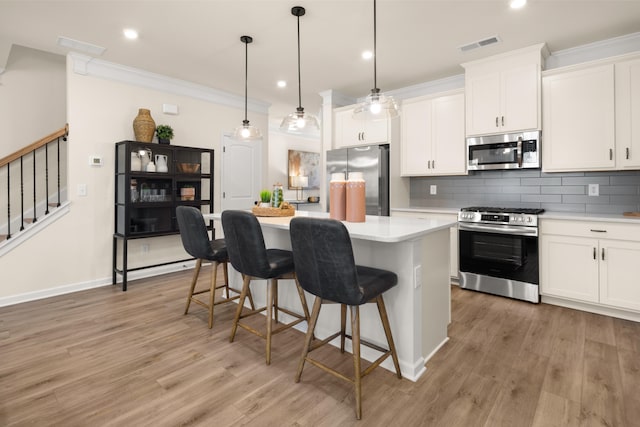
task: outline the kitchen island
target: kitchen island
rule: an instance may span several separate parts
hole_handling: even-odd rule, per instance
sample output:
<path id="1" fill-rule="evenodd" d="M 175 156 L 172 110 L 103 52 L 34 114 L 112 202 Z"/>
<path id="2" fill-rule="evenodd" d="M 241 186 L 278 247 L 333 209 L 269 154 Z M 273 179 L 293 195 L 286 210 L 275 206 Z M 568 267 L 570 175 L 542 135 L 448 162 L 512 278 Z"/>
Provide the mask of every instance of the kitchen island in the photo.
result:
<path id="1" fill-rule="evenodd" d="M 455 221 L 440 219 L 431 220 L 395 217 L 367 216 L 364 223 L 343 222 L 351 236 L 355 259 L 358 264 L 390 270 L 398 274 L 398 285 L 385 293 L 384 298 L 403 376 L 415 382 L 425 371 L 425 363 L 447 340 L 447 326 L 450 321 L 449 234 L 449 228 L 456 225 Z M 292 217 L 259 217 L 267 248 L 290 249 L 289 224 Z M 361 308 L 361 336 L 369 341 L 384 346 L 386 341 L 375 304 L 367 304 Z M 316 329 L 316 336 L 321 339 L 339 330 L 340 313 L 338 304 L 323 307 Z M 300 310 L 297 292 L 284 282 L 279 288 L 278 305 Z M 255 302 L 261 306 L 265 301 L 266 286 L 251 284 Z M 297 211 L 296 216 L 328 218 L 328 213 Z M 362 357 L 371 361 L 377 359 L 377 352 L 362 346 Z M 241 283 L 241 276 L 230 267 L 230 281 L 237 286 Z M 220 220 L 221 214 L 216 213 L 205 215 L 206 220 Z M 393 371 L 392 361 L 388 358 L 381 366 Z M 313 297 L 307 293 L 308 304 L 312 305 Z M 306 323 L 302 323 L 300 330 L 306 330 Z M 301 336 L 300 349 L 304 342 Z M 336 343 L 339 347 L 339 338 Z"/>

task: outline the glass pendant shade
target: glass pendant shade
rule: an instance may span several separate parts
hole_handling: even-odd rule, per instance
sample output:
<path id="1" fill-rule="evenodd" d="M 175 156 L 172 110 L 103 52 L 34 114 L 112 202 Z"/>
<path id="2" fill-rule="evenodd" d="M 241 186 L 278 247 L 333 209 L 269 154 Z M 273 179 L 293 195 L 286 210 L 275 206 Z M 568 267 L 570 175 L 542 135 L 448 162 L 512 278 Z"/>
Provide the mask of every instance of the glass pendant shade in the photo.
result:
<path id="1" fill-rule="evenodd" d="M 280 126 L 280 129 L 288 133 L 301 134 L 310 134 L 319 131 L 319 123 L 317 117 L 305 112 L 301 104 L 301 85 L 300 78 L 301 74 L 300 69 L 300 16 L 303 16 L 306 12 L 304 7 L 296 6 L 291 9 L 291 14 L 297 17 L 298 56 L 298 94 L 299 104 L 296 111 L 286 116 L 283 120 Z"/>
<path id="2" fill-rule="evenodd" d="M 245 88 L 244 111 L 244 118 L 242 126 L 237 127 L 234 131 L 234 138 L 240 140 L 248 140 L 260 138 L 262 136 L 259 129 L 251 125 L 247 117 L 247 92 L 248 70 L 248 44 L 254 40 L 249 36 L 241 36 L 240 40 L 245 44 Z"/>
<path id="3" fill-rule="evenodd" d="M 393 97 L 383 94 L 377 86 L 377 55 L 376 50 L 377 28 L 377 15 L 376 0 L 374 0 L 374 52 L 373 56 L 374 62 L 374 87 L 371 92 L 359 106 L 355 108 L 353 114 L 354 118 L 359 119 L 372 121 L 379 120 L 385 120 L 399 116 L 399 109 Z"/>

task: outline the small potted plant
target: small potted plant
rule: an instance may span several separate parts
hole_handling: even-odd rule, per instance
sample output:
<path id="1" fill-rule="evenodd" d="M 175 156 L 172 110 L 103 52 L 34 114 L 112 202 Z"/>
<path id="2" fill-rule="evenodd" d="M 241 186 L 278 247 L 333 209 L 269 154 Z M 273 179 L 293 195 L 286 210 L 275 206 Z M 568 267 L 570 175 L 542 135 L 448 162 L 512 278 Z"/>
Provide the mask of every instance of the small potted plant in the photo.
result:
<path id="1" fill-rule="evenodd" d="M 261 207 L 270 207 L 271 197 L 271 191 L 265 189 L 260 192 Z"/>
<path id="2" fill-rule="evenodd" d="M 158 140 L 159 144 L 170 144 L 170 140 L 174 137 L 174 132 L 171 126 L 167 125 L 158 125 L 156 128 L 156 133 Z"/>

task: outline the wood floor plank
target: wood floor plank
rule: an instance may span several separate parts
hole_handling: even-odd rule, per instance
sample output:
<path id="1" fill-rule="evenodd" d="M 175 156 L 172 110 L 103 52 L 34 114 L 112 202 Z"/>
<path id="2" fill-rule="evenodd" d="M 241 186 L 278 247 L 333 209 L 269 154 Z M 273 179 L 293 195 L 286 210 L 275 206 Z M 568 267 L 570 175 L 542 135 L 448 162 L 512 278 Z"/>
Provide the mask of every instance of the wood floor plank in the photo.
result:
<path id="1" fill-rule="evenodd" d="M 639 418 L 637 398 L 640 387 L 640 324 L 543 304 L 536 305 L 452 287 L 452 322 L 449 328 L 449 342 L 427 362 L 426 373 L 416 382 L 396 378 L 392 372 L 378 369 L 363 379 L 363 421 L 354 419 L 354 386 L 307 364 L 299 384 L 293 380 L 305 335 L 290 329 L 274 337 L 272 365 L 264 364 L 264 340 L 241 329 L 232 344 L 228 340 L 236 305 L 216 305 L 214 328 L 207 328 L 207 310 L 194 305 L 187 316 L 182 314 L 192 271 L 185 271 L 131 282 L 126 294 L 115 285 L 7 307 L 0 307 L 0 426 L 42 425 L 79 426 L 239 426 L 430 426 L 533 425 L 537 427 L 602 424 L 629 427 Z M 354 368 L 350 354 L 342 354 L 334 346 L 325 346 L 313 354 L 350 377 Z M 264 317 L 258 316 L 247 320 L 258 329 L 264 328 Z M 209 286 L 206 273 L 199 284 Z"/>

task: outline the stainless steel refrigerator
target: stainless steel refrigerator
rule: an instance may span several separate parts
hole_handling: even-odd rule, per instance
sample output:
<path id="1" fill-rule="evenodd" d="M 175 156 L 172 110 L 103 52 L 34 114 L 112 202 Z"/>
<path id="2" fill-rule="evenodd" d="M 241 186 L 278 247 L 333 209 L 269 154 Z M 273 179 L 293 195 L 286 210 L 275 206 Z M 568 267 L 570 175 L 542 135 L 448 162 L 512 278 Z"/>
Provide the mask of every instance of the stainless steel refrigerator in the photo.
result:
<path id="1" fill-rule="evenodd" d="M 327 151 L 326 161 L 327 169 L 327 211 L 329 211 L 329 184 L 332 173 L 344 173 L 347 180 L 349 172 L 362 172 L 365 181 L 366 199 L 366 215 L 389 216 L 389 144 L 385 145 L 375 145 L 331 150 Z"/>

